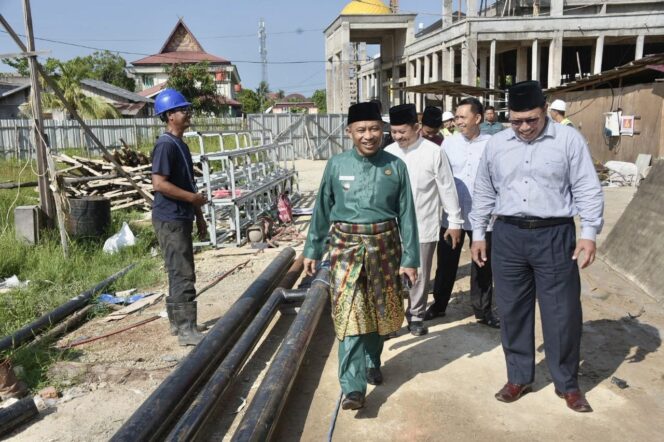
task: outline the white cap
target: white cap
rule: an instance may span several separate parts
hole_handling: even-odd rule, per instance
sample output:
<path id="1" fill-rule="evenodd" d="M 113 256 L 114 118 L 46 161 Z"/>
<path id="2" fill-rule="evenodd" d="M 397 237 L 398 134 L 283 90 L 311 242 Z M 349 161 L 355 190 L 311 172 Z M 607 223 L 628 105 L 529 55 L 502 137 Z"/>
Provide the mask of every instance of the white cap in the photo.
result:
<path id="1" fill-rule="evenodd" d="M 563 100 L 557 99 L 552 102 L 550 109 L 563 112 L 566 112 L 566 104 Z"/>
<path id="2" fill-rule="evenodd" d="M 451 112 L 447 111 L 445 111 L 442 116 L 442 122 L 447 121 L 455 118 L 453 114 Z"/>

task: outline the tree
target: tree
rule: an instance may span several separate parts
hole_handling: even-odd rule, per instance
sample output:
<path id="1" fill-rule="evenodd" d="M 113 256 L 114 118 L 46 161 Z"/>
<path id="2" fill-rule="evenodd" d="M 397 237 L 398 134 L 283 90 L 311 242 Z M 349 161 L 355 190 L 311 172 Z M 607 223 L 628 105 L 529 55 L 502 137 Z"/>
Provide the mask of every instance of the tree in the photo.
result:
<path id="1" fill-rule="evenodd" d="M 326 102 L 326 89 L 319 89 L 314 92 L 312 96 L 312 100 L 315 104 L 317 108 L 319 113 L 327 113 Z"/>
<path id="2" fill-rule="evenodd" d="M 251 113 L 256 113 L 260 112 L 260 100 L 258 94 L 254 91 L 250 89 L 242 89 L 237 96 L 238 101 L 242 104 L 243 112 L 248 114 Z"/>
<path id="3" fill-rule="evenodd" d="M 270 90 L 268 83 L 261 81 L 256 91 L 260 104 L 260 111 L 263 112 L 274 103 L 270 100 L 269 96 Z"/>
<path id="4" fill-rule="evenodd" d="M 167 86 L 176 90 L 183 94 L 186 99 L 191 102 L 195 114 L 211 114 L 216 115 L 227 112 L 227 105 L 221 104 L 217 92 L 212 76 L 209 72 L 207 62 L 202 62 L 192 65 L 186 65 L 178 64 L 166 67 L 166 71 L 169 76 Z"/>
<path id="5" fill-rule="evenodd" d="M 101 52 L 97 51 L 90 56 L 85 57 L 90 59 L 91 67 L 91 78 L 103 81 L 133 92 L 135 89 L 135 80 L 127 75 L 126 68 L 126 62 L 124 58 L 107 50 Z"/>

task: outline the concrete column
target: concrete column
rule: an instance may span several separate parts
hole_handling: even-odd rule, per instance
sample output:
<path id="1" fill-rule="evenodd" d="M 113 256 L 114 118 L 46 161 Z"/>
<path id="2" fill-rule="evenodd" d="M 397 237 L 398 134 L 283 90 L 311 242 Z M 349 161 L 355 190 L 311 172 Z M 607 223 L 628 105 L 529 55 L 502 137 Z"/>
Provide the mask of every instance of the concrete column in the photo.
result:
<path id="1" fill-rule="evenodd" d="M 453 4 L 453 0 L 443 0 L 442 21 L 443 25 L 443 29 L 447 28 L 447 27 L 451 26 L 452 22 Z"/>
<path id="2" fill-rule="evenodd" d="M 419 85 L 423 84 L 422 59 L 421 57 L 418 57 L 415 62 L 415 85 Z M 418 112 L 422 110 L 422 98 L 423 98 L 421 93 L 415 93 L 415 101 L 416 109 Z"/>
<path id="3" fill-rule="evenodd" d="M 340 57 L 341 64 L 340 77 L 340 83 L 338 86 L 341 92 L 340 108 L 339 112 L 344 113 L 346 112 L 351 103 L 351 81 L 356 81 L 356 78 L 351 79 L 350 74 L 351 66 L 351 61 L 353 58 L 353 49 L 352 44 L 350 41 L 350 26 L 349 22 L 343 22 L 340 29 L 342 46 Z"/>
<path id="4" fill-rule="evenodd" d="M 461 79 L 461 83 L 464 84 L 474 86 L 476 85 L 477 70 L 478 66 L 476 65 L 477 55 L 477 39 L 467 35 L 466 42 L 462 44 Z"/>
<path id="5" fill-rule="evenodd" d="M 396 88 L 398 85 L 398 80 L 399 70 L 395 60 L 393 61 L 392 72 L 391 87 L 385 91 L 388 104 L 388 106 L 394 106 L 402 103 L 399 95 L 395 93 Z M 409 74 L 408 63 L 407 63 L 407 68 L 406 72 L 407 78 Z"/>
<path id="6" fill-rule="evenodd" d="M 489 89 L 495 89 L 496 85 L 496 40 L 492 40 L 490 44 L 489 59 Z M 494 106 L 494 95 L 490 95 L 489 100 L 490 105 Z"/>
<path id="7" fill-rule="evenodd" d="M 466 16 L 469 17 L 477 17 L 478 15 L 478 4 L 477 0 L 467 0 Z"/>
<path id="8" fill-rule="evenodd" d="M 528 74 L 527 55 L 528 49 L 527 47 L 519 46 L 517 49 L 517 54 L 516 77 L 516 82 L 524 81 L 528 79 Z"/>
<path id="9" fill-rule="evenodd" d="M 531 80 L 539 81 L 539 73 L 541 56 L 539 49 L 539 43 L 537 39 L 534 39 L 532 43 L 531 64 Z"/>
<path id="10" fill-rule="evenodd" d="M 440 80 L 440 58 L 439 53 L 440 52 L 436 51 L 432 53 L 431 57 L 431 64 L 432 68 L 431 75 L 431 81 L 435 82 Z"/>
<path id="11" fill-rule="evenodd" d="M 443 80 L 453 82 L 455 81 L 454 74 L 455 54 L 455 50 L 453 46 L 449 46 L 446 50 L 445 58 L 443 66 Z M 452 97 L 446 95 L 445 102 L 445 110 L 450 110 L 452 106 Z"/>
<path id="12" fill-rule="evenodd" d="M 593 74 L 597 74 L 602 72 L 603 49 L 604 47 L 604 34 L 597 37 L 594 54 L 593 69 Z"/>
<path id="13" fill-rule="evenodd" d="M 550 3 L 550 15 L 553 16 L 562 16 L 563 12 L 564 0 L 551 0 Z"/>
<path id="14" fill-rule="evenodd" d="M 645 35 L 641 34 L 637 36 L 635 54 L 635 60 L 639 60 L 639 59 L 643 58 Z"/>
<path id="15" fill-rule="evenodd" d="M 548 85 L 546 86 L 549 88 L 558 86 L 561 84 L 562 56 L 563 38 L 561 34 L 557 34 L 551 41 L 549 47 Z"/>
<path id="16" fill-rule="evenodd" d="M 488 86 L 487 83 L 487 74 L 488 50 L 484 49 L 479 52 L 479 74 L 480 82 L 479 86 L 484 88 Z"/>
<path id="17" fill-rule="evenodd" d="M 432 54 L 426 54 L 424 58 L 424 69 L 423 84 L 427 84 L 431 82 L 431 60 Z"/>
<path id="18" fill-rule="evenodd" d="M 327 108 L 329 112 L 334 112 L 335 106 L 334 98 L 336 88 L 335 85 L 335 78 L 336 72 L 334 68 L 334 57 L 330 57 L 326 62 L 326 102 Z"/>

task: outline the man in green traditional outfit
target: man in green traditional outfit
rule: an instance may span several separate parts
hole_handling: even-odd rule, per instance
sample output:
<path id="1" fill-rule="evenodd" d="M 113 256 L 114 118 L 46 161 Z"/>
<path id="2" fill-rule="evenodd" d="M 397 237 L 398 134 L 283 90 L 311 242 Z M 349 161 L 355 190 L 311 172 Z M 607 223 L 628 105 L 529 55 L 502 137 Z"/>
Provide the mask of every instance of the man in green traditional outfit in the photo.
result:
<path id="1" fill-rule="evenodd" d="M 381 363 L 380 359 L 384 336 L 401 329 L 404 317 L 402 275 L 412 283 L 416 283 L 419 264 L 419 247 L 416 214 L 406 164 L 395 156 L 380 149 L 382 139 L 383 123 L 377 106 L 372 103 L 360 103 L 349 107 L 346 132 L 353 142 L 354 149 L 334 156 L 328 161 L 320 187 L 304 251 L 304 266 L 308 275 L 313 275 L 326 249 L 326 241 L 329 236 L 330 269 L 330 290 L 334 327 L 339 343 L 339 378 L 344 397 L 342 409 L 357 409 L 363 407 L 367 383 L 375 385 L 382 383 Z"/>

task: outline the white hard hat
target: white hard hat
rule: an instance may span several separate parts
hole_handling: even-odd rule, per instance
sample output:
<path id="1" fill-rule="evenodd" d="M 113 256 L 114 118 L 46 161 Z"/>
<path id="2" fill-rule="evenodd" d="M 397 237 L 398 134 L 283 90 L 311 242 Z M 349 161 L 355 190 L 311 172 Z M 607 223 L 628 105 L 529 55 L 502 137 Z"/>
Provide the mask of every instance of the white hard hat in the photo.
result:
<path id="1" fill-rule="evenodd" d="M 563 112 L 566 112 L 566 104 L 563 100 L 557 99 L 552 102 L 550 109 Z"/>
<path id="2" fill-rule="evenodd" d="M 445 111 L 442 116 L 442 122 L 447 121 L 455 118 L 453 114 L 451 112 L 447 111 Z"/>

